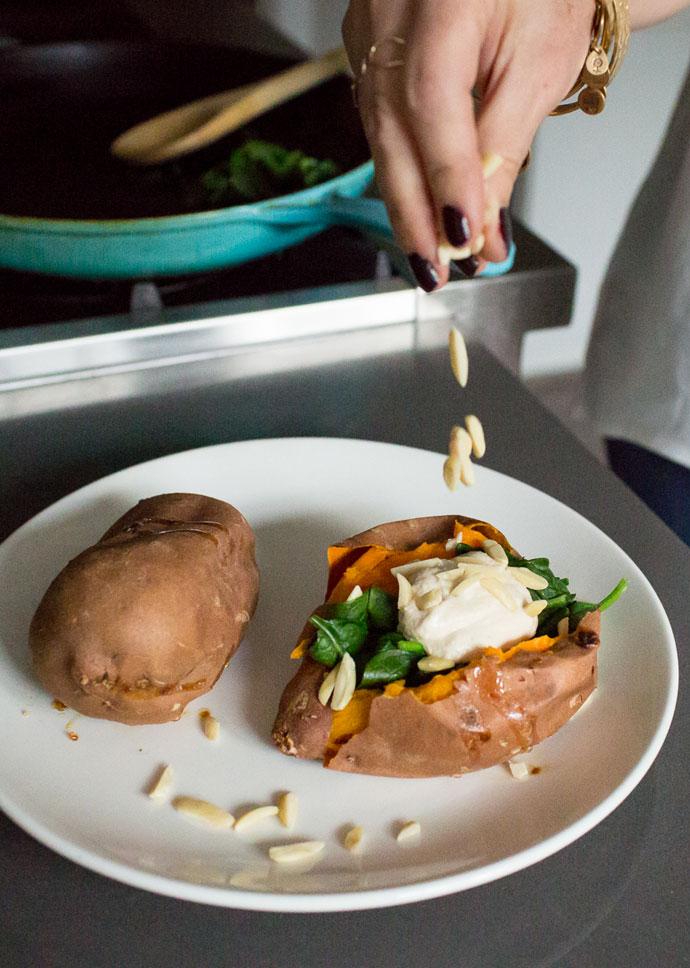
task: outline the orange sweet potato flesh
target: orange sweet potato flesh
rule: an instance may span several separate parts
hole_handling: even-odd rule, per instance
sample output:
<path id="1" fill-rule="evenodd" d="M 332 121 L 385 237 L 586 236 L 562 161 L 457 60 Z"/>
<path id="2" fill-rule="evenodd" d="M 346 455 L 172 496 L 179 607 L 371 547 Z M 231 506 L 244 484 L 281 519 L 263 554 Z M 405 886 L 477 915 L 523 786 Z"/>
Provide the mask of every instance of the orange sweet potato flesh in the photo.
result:
<path id="1" fill-rule="evenodd" d="M 596 611 L 585 616 L 575 632 L 555 639 L 540 637 L 508 651 L 495 650 L 466 667 L 435 676 L 422 686 L 410 688 L 399 682 L 380 689 L 357 690 L 349 706 L 335 713 L 318 701 L 317 691 L 328 670 L 305 653 L 301 667 L 283 692 L 273 731 L 273 740 L 283 753 L 308 758 L 322 758 L 325 766 L 339 771 L 397 777 L 456 776 L 502 763 L 547 738 L 567 722 L 596 687 L 600 616 Z M 388 523 L 341 542 L 335 549 L 360 549 L 373 547 L 410 553 L 424 542 L 444 548 L 446 540 L 462 529 L 464 538 L 471 530 L 511 548 L 504 536 L 489 525 L 455 515 Z M 341 584 L 346 568 L 354 565 L 347 555 L 331 548 L 330 563 L 336 562 L 338 572 L 329 576 L 329 592 Z M 312 633 L 303 633 L 296 653 L 303 654 Z"/>
<path id="2" fill-rule="evenodd" d="M 230 504 L 197 494 L 175 493 L 146 498 L 115 522 L 97 543 L 70 561 L 48 588 L 31 622 L 29 640 L 35 672 L 45 689 L 64 704 L 85 715 L 132 724 L 160 723 L 178 719 L 187 703 L 211 689 L 240 644 L 258 599 L 259 578 L 254 556 L 254 535 L 244 516 Z"/>

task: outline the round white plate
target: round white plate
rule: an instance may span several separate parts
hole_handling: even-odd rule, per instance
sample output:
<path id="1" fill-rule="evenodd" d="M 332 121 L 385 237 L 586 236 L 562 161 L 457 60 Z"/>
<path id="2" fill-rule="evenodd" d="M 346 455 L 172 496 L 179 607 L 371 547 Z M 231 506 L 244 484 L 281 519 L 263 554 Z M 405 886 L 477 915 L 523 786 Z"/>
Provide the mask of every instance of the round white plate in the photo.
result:
<path id="1" fill-rule="evenodd" d="M 613 541 L 573 510 L 527 485 L 480 467 L 475 487 L 451 494 L 443 483 L 441 454 L 365 441 L 299 438 L 252 441 L 211 447 L 161 458 L 106 477 L 57 502 L 20 528 L 0 548 L 0 807 L 32 836 L 72 860 L 108 876 L 162 894 L 230 907 L 277 911 L 328 911 L 386 906 L 448 894 L 497 879 L 536 862 L 573 842 L 609 814 L 633 789 L 651 765 L 670 726 L 678 687 L 677 657 L 671 628 L 658 598 L 643 574 Z M 585 600 L 599 600 L 624 576 L 630 581 L 626 595 L 604 614 L 598 689 L 570 723 L 523 758 L 539 772 L 518 781 L 502 766 L 458 779 L 401 780 L 343 774 L 280 754 L 269 737 L 280 693 L 297 666 L 288 656 L 308 614 L 322 599 L 327 574 L 326 549 L 330 543 L 383 521 L 448 512 L 471 515 L 493 522 L 525 556 L 548 556 L 556 573 L 571 577 L 571 588 Z M 135 728 L 58 711 L 32 677 L 27 647 L 28 622 L 49 583 L 73 555 L 97 540 L 110 524 L 140 498 L 172 491 L 193 491 L 229 501 L 242 511 L 255 529 L 262 586 L 258 611 L 241 648 L 212 692 L 193 703 L 178 723 Z M 272 801 L 283 791 L 294 790 L 300 804 L 297 826 L 289 832 L 271 817 L 245 834 L 201 828 L 164 804 L 154 804 L 144 793 L 161 764 L 173 765 L 176 793 L 204 798 L 234 813 Z M 269 845 L 304 839 L 323 839 L 326 848 L 309 870 L 280 867 L 267 858 Z M 207 707 L 221 723 L 221 739 L 213 743 L 204 737 L 198 712 Z M 355 823 L 365 828 L 360 851 L 351 855 L 342 845 L 344 832 Z M 419 820 L 422 836 L 403 844 L 394 839 L 402 821 Z"/>

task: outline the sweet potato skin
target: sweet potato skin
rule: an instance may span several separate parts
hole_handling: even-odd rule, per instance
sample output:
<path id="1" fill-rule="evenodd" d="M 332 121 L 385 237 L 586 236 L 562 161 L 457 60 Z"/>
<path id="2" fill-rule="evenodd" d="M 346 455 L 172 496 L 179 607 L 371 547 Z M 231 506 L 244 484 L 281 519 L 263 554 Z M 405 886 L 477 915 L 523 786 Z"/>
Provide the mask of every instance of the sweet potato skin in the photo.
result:
<path id="1" fill-rule="evenodd" d="M 71 560 L 48 588 L 32 620 L 28 637 L 35 671 L 44 688 L 64 704 L 85 715 L 132 724 L 160 723 L 178 719 L 187 703 L 211 689 L 241 642 L 257 603 L 259 578 L 254 556 L 254 534 L 244 517 L 230 504 L 200 495 L 178 493 L 154 496 L 141 501 L 115 522 L 97 543 Z"/>
<path id="2" fill-rule="evenodd" d="M 367 726 L 341 744 L 333 756 L 326 753 L 333 713 L 318 702 L 317 691 L 328 670 L 306 655 L 299 670 L 285 689 L 273 730 L 274 743 L 286 754 L 311 758 L 324 758 L 324 766 L 341 771 L 395 777 L 456 776 L 502 763 L 553 734 L 570 719 L 596 686 L 600 620 L 598 611 L 585 616 L 575 632 L 560 638 L 548 652 L 519 651 L 505 662 L 489 655 L 465 668 L 455 680 L 451 694 L 434 702 L 423 702 L 408 688 L 394 697 L 380 690 L 371 704 Z M 438 541 L 452 535 L 454 522 L 470 523 L 457 515 L 389 523 L 344 540 L 342 546 L 353 547 L 374 543 L 391 548 L 412 549 L 424 541 Z"/>
<path id="3" fill-rule="evenodd" d="M 519 653 L 500 664 L 495 657 L 487 657 L 465 670 L 449 698 L 428 704 L 421 703 L 409 690 L 394 698 L 382 695 L 373 700 L 368 727 L 343 744 L 327 765 L 335 770 L 396 777 L 456 776 L 495 765 L 529 749 L 563 726 L 596 687 L 596 649 L 590 639 L 585 647 L 579 644 L 577 634 L 562 638 L 549 653 Z"/>
<path id="4" fill-rule="evenodd" d="M 328 671 L 323 664 L 316 661 L 307 653 L 303 659 L 298 671 L 285 688 L 281 696 L 279 707 L 273 730 L 273 738 L 275 743 L 283 753 L 301 758 L 314 759 L 322 757 L 326 746 L 332 723 L 332 710 L 327 706 L 322 705 L 318 698 L 318 690 Z"/>

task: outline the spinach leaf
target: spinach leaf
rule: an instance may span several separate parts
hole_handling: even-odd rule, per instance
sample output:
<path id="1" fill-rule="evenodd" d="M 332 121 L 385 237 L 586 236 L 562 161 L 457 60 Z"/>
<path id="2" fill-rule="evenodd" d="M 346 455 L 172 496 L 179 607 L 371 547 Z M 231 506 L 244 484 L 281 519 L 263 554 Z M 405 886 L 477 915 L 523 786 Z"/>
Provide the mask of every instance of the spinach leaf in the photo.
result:
<path id="1" fill-rule="evenodd" d="M 358 687 L 365 688 L 378 687 L 405 678 L 416 663 L 417 659 L 411 652 L 400 649 L 390 649 L 377 653 L 367 662 Z"/>
<path id="2" fill-rule="evenodd" d="M 309 654 L 317 661 L 331 668 L 339 661 L 342 656 L 343 652 L 338 643 L 320 631 L 309 649 Z"/>
<path id="3" fill-rule="evenodd" d="M 531 590 L 533 599 L 544 599 L 548 600 L 562 598 L 566 604 L 575 599 L 575 595 L 569 591 L 569 580 L 557 577 L 550 568 L 548 558 L 523 559 L 513 555 L 508 551 L 506 551 L 509 566 L 518 566 L 527 568 L 547 581 L 548 585 L 544 590 L 537 591 Z"/>
<path id="4" fill-rule="evenodd" d="M 600 609 L 602 612 L 612 605 L 625 591 L 627 587 L 627 579 L 621 579 L 614 589 L 598 603 L 588 603 L 577 601 L 572 604 L 570 611 L 570 617 L 569 630 L 573 632 L 586 613 Z"/>
<path id="5" fill-rule="evenodd" d="M 379 629 L 392 630 L 396 628 L 398 619 L 397 599 L 377 586 L 371 586 L 364 594 L 368 596 L 367 605 L 367 614 L 371 624 L 375 628 Z"/>
<path id="6" fill-rule="evenodd" d="M 576 595 L 570 591 L 568 580 L 555 576 L 547 558 L 523 559 L 513 555 L 507 550 L 508 565 L 525 567 L 544 578 L 549 584 L 542 590 L 530 590 L 532 600 L 544 600 L 548 603 L 539 616 L 537 630 L 538 635 L 556 636 L 559 622 L 564 618 L 569 619 L 569 631 L 573 631 L 587 612 L 600 608 L 603 610 L 611 605 L 624 591 L 628 582 L 624 579 L 598 604 L 580 602 L 576 600 Z"/>
<path id="7" fill-rule="evenodd" d="M 361 595 L 349 601 L 338 603 L 333 603 L 328 606 L 328 618 L 335 618 L 349 621 L 362 622 L 366 622 L 369 591 L 368 590 Z"/>
<path id="8" fill-rule="evenodd" d="M 462 542 L 458 542 L 456 546 L 455 551 L 456 556 L 472 551 L 482 550 L 470 545 Z"/>
<path id="9" fill-rule="evenodd" d="M 328 608 L 328 617 L 342 619 L 350 621 L 365 621 L 371 627 L 388 630 L 394 630 L 397 624 L 397 599 L 377 586 L 371 586 L 359 596 L 349 601 L 331 604 Z"/>
<path id="10" fill-rule="evenodd" d="M 312 657 L 318 661 L 330 667 L 340 660 L 345 652 L 353 654 L 359 651 L 367 637 L 367 629 L 365 623 L 347 621 L 340 619 L 324 619 L 317 615 L 312 615 L 309 620 L 318 630 L 316 639 L 309 650 Z"/>
<path id="11" fill-rule="evenodd" d="M 419 657 L 422 657 L 427 654 L 425 648 L 420 641 L 406 640 L 402 639 L 397 646 L 402 650 L 407 651 Z"/>
<path id="12" fill-rule="evenodd" d="M 403 639 L 403 634 L 396 631 L 385 633 L 378 638 L 375 648 L 376 653 L 400 648 L 400 644 Z"/>
<path id="13" fill-rule="evenodd" d="M 419 642 L 411 640 L 405 640 L 401 632 L 388 632 L 378 638 L 375 649 L 375 653 L 396 649 L 405 651 L 419 657 L 426 655 L 426 650 L 423 645 Z"/>
<path id="14" fill-rule="evenodd" d="M 372 586 L 351 601 L 328 604 L 324 615 L 313 614 L 309 620 L 317 629 L 317 635 L 309 651 L 313 658 L 330 667 L 336 664 L 346 651 L 355 656 L 358 675 L 358 684 L 383 685 L 405 675 L 425 652 L 421 643 L 408 641 L 396 629 L 398 617 L 396 598 L 377 586 Z M 394 655 L 388 659 L 379 659 L 369 668 L 374 656 Z"/>

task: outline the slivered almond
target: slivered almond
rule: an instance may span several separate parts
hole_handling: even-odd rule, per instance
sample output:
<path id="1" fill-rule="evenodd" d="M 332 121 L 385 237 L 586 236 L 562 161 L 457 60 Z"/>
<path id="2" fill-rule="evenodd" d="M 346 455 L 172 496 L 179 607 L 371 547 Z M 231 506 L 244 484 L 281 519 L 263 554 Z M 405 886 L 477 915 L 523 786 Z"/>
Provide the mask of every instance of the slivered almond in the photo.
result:
<path id="1" fill-rule="evenodd" d="M 469 244 L 461 247 L 455 247 L 446 241 L 440 239 L 437 250 L 439 263 L 443 266 L 449 265 L 451 261 L 464 259 L 468 257 L 473 253 Z"/>
<path id="2" fill-rule="evenodd" d="M 496 577 L 497 573 L 500 574 L 504 573 L 498 567 L 471 562 L 468 562 L 465 572 L 465 576 L 464 580 L 472 579 L 474 581 L 478 580 L 483 577 Z"/>
<path id="3" fill-rule="evenodd" d="M 508 559 L 504 548 L 496 541 L 492 539 L 487 539 L 482 542 L 482 549 L 495 561 L 501 564 L 507 564 Z"/>
<path id="4" fill-rule="evenodd" d="M 442 600 L 442 593 L 440 588 L 436 587 L 431 589 L 417 598 L 417 605 L 420 610 L 427 610 L 439 604 Z"/>
<path id="5" fill-rule="evenodd" d="M 256 807 L 246 812 L 234 822 L 234 829 L 237 831 L 242 831 L 268 817 L 278 815 L 278 805 L 269 804 Z"/>
<path id="6" fill-rule="evenodd" d="M 486 563 L 485 559 L 486 553 L 480 548 L 474 548 L 470 551 L 464 552 L 460 555 L 463 565 L 468 563 L 483 564 L 486 568 Z"/>
<path id="7" fill-rule="evenodd" d="M 463 455 L 461 459 L 460 481 L 466 486 L 473 486 L 475 482 L 475 473 L 473 464 L 468 456 Z"/>
<path id="8" fill-rule="evenodd" d="M 449 490 L 453 491 L 457 488 L 460 482 L 461 466 L 461 459 L 451 454 L 445 461 L 443 467 L 443 478 L 445 483 Z"/>
<path id="9" fill-rule="evenodd" d="M 463 570 L 471 574 L 484 574 L 495 575 L 504 571 L 496 566 L 498 564 L 490 564 L 485 561 L 476 560 L 475 558 L 470 557 L 471 553 L 461 556 Z"/>
<path id="10" fill-rule="evenodd" d="M 465 574 L 465 569 L 462 565 L 455 568 L 445 570 L 438 573 L 438 578 L 445 581 L 445 580 L 452 581 L 462 578 Z"/>
<path id="11" fill-rule="evenodd" d="M 178 796 L 172 802 L 172 806 L 179 812 L 193 819 L 203 822 L 205 825 L 220 829 L 227 829 L 233 826 L 234 818 L 231 814 L 219 807 L 205 800 L 184 796 Z"/>
<path id="12" fill-rule="evenodd" d="M 536 590 L 543 590 L 548 587 L 548 582 L 544 577 L 537 574 L 525 567 L 519 566 L 510 566 L 507 572 L 525 587 Z"/>
<path id="13" fill-rule="evenodd" d="M 481 458 L 485 455 L 486 449 L 485 437 L 482 424 L 476 415 L 466 415 L 465 422 L 470 439 L 473 453 L 475 457 Z"/>
<path id="14" fill-rule="evenodd" d="M 413 561 L 391 568 L 391 574 L 395 575 L 402 574 L 407 575 L 434 565 L 438 565 L 447 560 L 435 557 L 416 561 Z M 453 538 L 454 545 L 460 539 Z"/>
<path id="15" fill-rule="evenodd" d="M 487 152 L 482 157 L 482 166 L 484 179 L 488 179 L 500 168 L 503 163 L 503 158 L 500 154 L 493 152 Z"/>
<path id="16" fill-rule="evenodd" d="M 288 829 L 292 829 L 296 823 L 297 811 L 297 796 L 292 792 L 287 792 L 278 797 L 278 818 L 284 827 Z"/>
<path id="17" fill-rule="evenodd" d="M 467 386 L 469 364 L 466 344 L 461 332 L 455 327 L 451 327 L 449 334 L 449 346 L 451 366 L 458 382 L 463 387 Z"/>
<path id="18" fill-rule="evenodd" d="M 161 802 L 168 799 L 172 791 L 174 779 L 174 773 L 171 765 L 166 765 L 160 770 L 156 779 L 147 794 L 149 798 L 157 802 Z"/>
<path id="19" fill-rule="evenodd" d="M 518 604 L 512 596 L 505 588 L 502 582 L 493 577 L 484 577 L 480 579 L 481 585 L 489 592 L 507 609 L 513 612 L 517 612 L 519 608 Z"/>
<path id="20" fill-rule="evenodd" d="M 279 864 L 287 864 L 303 862 L 314 859 L 323 851 L 325 844 L 319 841 L 307 841 L 296 843 L 270 847 L 268 852 L 270 859 Z"/>
<path id="21" fill-rule="evenodd" d="M 329 672 L 324 679 L 318 691 L 318 698 L 321 704 L 325 706 L 327 705 L 333 692 L 338 671 L 339 664 L 336 664 Z"/>
<path id="22" fill-rule="evenodd" d="M 363 594 L 361 587 L 359 585 L 355 585 L 350 593 L 347 597 L 345 601 L 348 602 L 355 600 Z"/>
<path id="23" fill-rule="evenodd" d="M 401 827 L 396 836 L 396 840 L 400 842 L 420 835 L 422 829 L 418 821 L 411 821 L 406 823 Z"/>
<path id="24" fill-rule="evenodd" d="M 346 834 L 343 842 L 345 847 L 348 851 L 353 852 L 358 848 L 362 841 L 363 833 L 363 827 L 358 825 L 351 828 Z"/>
<path id="25" fill-rule="evenodd" d="M 473 585 L 477 584 L 481 578 L 481 574 L 476 573 L 463 579 L 454 587 L 450 593 L 451 596 L 457 597 Z"/>
<path id="26" fill-rule="evenodd" d="M 205 736 L 210 740 L 215 741 L 219 738 L 220 725 L 218 720 L 210 714 L 203 719 L 203 729 Z"/>
<path id="27" fill-rule="evenodd" d="M 543 599 L 539 600 L 535 600 L 523 606 L 523 611 L 531 617 L 538 616 L 547 606 L 547 601 Z"/>
<path id="28" fill-rule="evenodd" d="M 485 244 L 485 235 L 481 232 L 470 244 L 470 250 L 471 254 L 475 255 L 479 253 L 483 248 Z"/>
<path id="29" fill-rule="evenodd" d="M 331 708 L 337 711 L 345 708 L 350 701 L 355 690 L 356 684 L 356 669 L 354 661 L 349 653 L 345 652 L 339 666 L 335 681 L 331 703 Z"/>
<path id="30" fill-rule="evenodd" d="M 509 761 L 508 766 L 513 777 L 520 780 L 524 779 L 528 776 L 529 772 L 527 764 L 523 762 L 517 762 Z"/>
<path id="31" fill-rule="evenodd" d="M 413 592 L 411 584 L 405 575 L 399 572 L 396 576 L 398 583 L 398 608 L 406 608 L 413 600 Z"/>
<path id="32" fill-rule="evenodd" d="M 425 673 L 429 673 L 443 671 L 454 667 L 454 660 L 439 656 L 429 655 L 419 660 L 418 665 L 418 669 Z"/>
<path id="33" fill-rule="evenodd" d="M 567 616 L 559 620 L 557 627 L 557 632 L 558 636 L 564 636 L 568 635 L 569 631 L 569 619 Z"/>
<path id="34" fill-rule="evenodd" d="M 452 427 L 449 442 L 449 453 L 451 457 L 461 458 L 463 455 L 468 456 L 471 454 L 473 445 L 471 436 L 469 430 L 457 425 Z"/>

